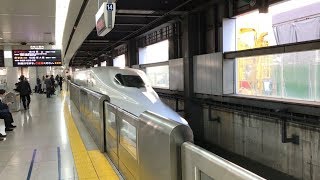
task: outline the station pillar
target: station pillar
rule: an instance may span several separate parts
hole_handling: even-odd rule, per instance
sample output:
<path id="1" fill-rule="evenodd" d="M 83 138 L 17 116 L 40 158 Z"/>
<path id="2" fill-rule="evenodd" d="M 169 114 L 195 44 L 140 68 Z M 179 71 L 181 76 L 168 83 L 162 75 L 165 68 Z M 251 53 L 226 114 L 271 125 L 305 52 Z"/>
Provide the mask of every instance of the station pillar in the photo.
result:
<path id="1" fill-rule="evenodd" d="M 98 62 L 98 67 L 101 67 L 101 62 L 105 61 L 104 60 L 104 57 L 102 56 L 101 55 L 98 59 L 97 64 Z"/>
<path id="2" fill-rule="evenodd" d="M 198 18 L 198 14 L 194 14 L 192 13 L 187 16 L 182 22 L 182 44 L 184 75 L 184 108 L 186 120 L 187 120 L 194 133 L 195 141 L 203 139 L 203 123 L 202 118 L 203 114 L 202 109 L 200 104 L 193 101 L 195 95 L 194 90 L 194 82 L 193 61 L 193 57 L 199 53 L 199 49 L 200 43 L 198 37 L 199 37 Z"/>
<path id="3" fill-rule="evenodd" d="M 106 59 L 107 66 L 113 66 L 113 60 L 111 56 L 105 56 L 105 61 Z"/>
<path id="4" fill-rule="evenodd" d="M 126 66 L 131 67 L 138 64 L 138 55 L 136 45 L 136 41 L 134 40 L 130 40 L 129 42 L 128 40 L 127 47 L 127 52 L 125 56 L 126 56 Z"/>

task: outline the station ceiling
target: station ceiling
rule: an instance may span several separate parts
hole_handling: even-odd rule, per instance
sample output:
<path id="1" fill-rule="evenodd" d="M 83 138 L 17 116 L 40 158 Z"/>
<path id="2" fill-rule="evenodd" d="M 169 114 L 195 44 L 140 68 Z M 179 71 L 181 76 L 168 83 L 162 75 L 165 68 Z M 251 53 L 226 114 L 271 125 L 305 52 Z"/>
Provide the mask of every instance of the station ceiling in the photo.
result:
<path id="1" fill-rule="evenodd" d="M 24 1 L 18 0 L 1 0 L 0 11 L 0 44 L 20 44 L 21 42 L 34 43 L 46 44 L 55 41 L 55 1 L 51 0 L 28 0 Z"/>
<path id="2" fill-rule="evenodd" d="M 138 36 L 162 24 L 171 20 L 175 17 L 183 14 L 192 8 L 197 3 L 205 1 L 200 0 L 192 0 L 194 1 L 186 0 L 137 0 L 129 1 L 121 0 L 117 0 L 117 9 L 115 26 L 113 30 L 104 37 L 98 37 L 95 27 L 92 31 L 87 37 L 79 48 L 74 55 L 69 64 L 71 66 L 84 66 L 91 62 L 92 59 L 100 55 L 109 51 L 116 46 L 122 44 L 126 41 L 133 38 Z M 170 11 L 172 11 L 171 15 L 164 18 L 158 19 Z M 158 21 L 156 23 L 148 24 L 154 21 Z"/>

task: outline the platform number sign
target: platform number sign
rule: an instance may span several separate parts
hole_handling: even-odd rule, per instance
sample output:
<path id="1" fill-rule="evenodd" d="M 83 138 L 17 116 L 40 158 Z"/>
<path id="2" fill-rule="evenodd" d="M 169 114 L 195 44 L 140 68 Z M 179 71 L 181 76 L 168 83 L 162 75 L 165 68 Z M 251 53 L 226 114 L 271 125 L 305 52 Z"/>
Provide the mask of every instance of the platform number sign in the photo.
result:
<path id="1" fill-rule="evenodd" d="M 114 5 L 112 4 L 107 4 L 106 7 L 107 11 L 113 11 L 114 9 Z"/>

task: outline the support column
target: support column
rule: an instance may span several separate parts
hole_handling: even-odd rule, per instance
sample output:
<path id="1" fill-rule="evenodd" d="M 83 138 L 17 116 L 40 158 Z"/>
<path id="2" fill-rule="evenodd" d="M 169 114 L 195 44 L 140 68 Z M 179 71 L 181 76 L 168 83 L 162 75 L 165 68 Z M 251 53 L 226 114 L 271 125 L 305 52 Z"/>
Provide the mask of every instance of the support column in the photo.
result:
<path id="1" fill-rule="evenodd" d="M 95 63 L 95 60 L 94 59 L 92 60 L 91 61 L 90 67 L 94 67 Z"/>
<path id="2" fill-rule="evenodd" d="M 33 88 L 34 90 L 35 85 L 36 87 L 37 72 L 37 67 L 28 67 L 28 74 L 29 72 L 28 76 L 29 78 L 28 80 L 30 84 L 32 90 Z M 26 73 L 25 76 L 27 76 Z"/>
<path id="3" fill-rule="evenodd" d="M 206 23 L 206 16 L 205 12 L 199 12 L 197 15 L 197 19 L 198 26 L 197 24 L 198 29 L 197 32 L 198 36 L 197 41 L 198 39 L 198 45 L 197 54 L 206 54 L 206 28 L 207 30 Z"/>
<path id="4" fill-rule="evenodd" d="M 7 70 L 7 78 L 6 80 L 7 84 L 7 88 L 5 88 L 9 91 L 15 89 L 15 83 L 19 82 L 18 81 L 18 69 L 17 67 L 13 67 L 12 51 L 12 47 L 10 46 L 4 46 L 4 54 L 5 52 L 4 64 Z"/>
<path id="5" fill-rule="evenodd" d="M 203 128 L 203 121 L 202 114 L 203 114 L 201 106 L 193 100 L 194 96 L 194 85 L 193 62 L 193 56 L 195 56 L 199 50 L 199 39 L 198 41 L 199 28 L 197 27 L 198 23 L 198 18 L 196 14 L 190 14 L 183 20 L 182 25 L 183 36 L 182 41 L 183 58 L 184 60 L 183 64 L 184 68 L 184 99 L 185 117 L 188 122 L 194 133 L 195 141 L 203 140 L 204 129 Z"/>
<path id="6" fill-rule="evenodd" d="M 176 52 L 175 48 L 176 46 L 174 38 L 170 38 L 169 41 L 169 59 L 176 59 L 176 53 L 175 50 Z"/>
<path id="7" fill-rule="evenodd" d="M 47 68 L 45 67 L 37 67 L 38 74 L 37 74 L 42 81 L 44 75 L 45 77 L 47 74 Z"/>
<path id="8" fill-rule="evenodd" d="M 139 63 L 138 60 L 138 54 L 136 46 L 136 41 L 134 40 L 130 40 L 129 42 L 128 40 L 127 47 L 127 52 L 125 56 L 126 56 L 126 66 L 131 67 L 134 65 L 137 65 Z"/>
<path id="9" fill-rule="evenodd" d="M 101 67 L 101 62 L 105 61 L 104 60 L 104 57 L 103 56 L 101 57 L 102 56 L 98 57 L 98 67 Z"/>
<path id="10" fill-rule="evenodd" d="M 85 66 L 86 69 L 88 69 L 92 67 L 93 61 L 94 60 L 87 60 Z"/>
<path id="11" fill-rule="evenodd" d="M 113 66 L 113 60 L 111 56 L 105 56 L 105 59 L 107 63 L 107 66 Z"/>
<path id="12" fill-rule="evenodd" d="M 177 22 L 171 25 L 174 27 L 174 36 L 169 39 L 169 59 L 175 59 L 180 58 L 182 57 L 181 48 L 181 23 L 179 22 Z"/>

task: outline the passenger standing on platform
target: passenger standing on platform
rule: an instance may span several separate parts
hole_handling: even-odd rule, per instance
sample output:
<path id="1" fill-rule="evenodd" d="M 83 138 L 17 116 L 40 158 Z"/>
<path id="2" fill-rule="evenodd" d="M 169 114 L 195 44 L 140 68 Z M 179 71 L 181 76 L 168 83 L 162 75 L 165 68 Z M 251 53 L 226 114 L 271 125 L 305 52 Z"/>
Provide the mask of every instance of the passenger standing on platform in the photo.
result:
<path id="1" fill-rule="evenodd" d="M 43 76 L 42 79 L 43 89 L 43 93 L 45 90 L 45 84 L 46 76 Z"/>
<path id="2" fill-rule="evenodd" d="M 29 107 L 31 100 L 30 96 L 32 92 L 31 88 L 29 83 L 23 75 L 21 75 L 20 78 L 20 83 L 19 81 L 17 89 L 20 94 L 20 97 L 22 100 L 25 111 L 27 109 L 29 109 Z"/>
<path id="3" fill-rule="evenodd" d="M 59 75 L 56 75 L 55 80 L 57 83 L 58 85 L 59 83 L 60 78 Z"/>
<path id="4" fill-rule="evenodd" d="M 63 78 L 64 77 L 60 76 L 59 81 L 60 91 L 62 91 L 62 88 Z"/>
<path id="5" fill-rule="evenodd" d="M 5 125 L 5 131 L 13 131 L 13 130 L 16 126 L 11 123 L 15 122 L 13 120 L 12 114 L 10 113 L 8 105 L 2 102 L 2 98 L 5 93 L 5 90 L 1 89 L 0 90 L 0 118 L 3 119 L 4 119 Z M 6 137 L 6 135 L 2 135 L 0 132 L 0 138 Z"/>
<path id="6" fill-rule="evenodd" d="M 37 86 L 36 93 L 40 93 L 41 91 L 41 81 L 39 77 L 37 79 Z"/>
<path id="7" fill-rule="evenodd" d="M 47 98 L 50 98 L 51 93 L 52 89 L 51 91 L 52 87 L 52 82 L 48 75 L 46 75 L 46 79 L 45 79 L 44 83 L 46 86 L 46 92 Z"/>
<path id="8" fill-rule="evenodd" d="M 54 95 L 55 91 L 55 80 L 53 75 L 52 74 L 50 78 L 52 87 L 51 88 L 51 95 Z"/>

